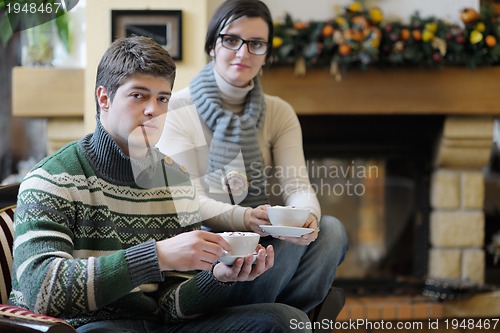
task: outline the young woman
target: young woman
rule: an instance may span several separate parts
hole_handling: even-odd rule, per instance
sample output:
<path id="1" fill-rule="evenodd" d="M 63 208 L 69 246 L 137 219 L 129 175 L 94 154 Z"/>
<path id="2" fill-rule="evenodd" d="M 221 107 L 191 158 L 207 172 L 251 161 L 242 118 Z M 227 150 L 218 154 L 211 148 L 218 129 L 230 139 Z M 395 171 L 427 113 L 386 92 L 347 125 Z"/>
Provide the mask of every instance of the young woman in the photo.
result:
<path id="1" fill-rule="evenodd" d="M 285 303 L 308 312 L 324 300 L 334 279 L 337 267 L 342 261 L 347 250 L 347 237 L 343 225 L 332 216 L 322 216 L 317 198 L 310 185 L 304 157 L 300 124 L 292 107 L 280 98 L 264 94 L 259 83 L 259 74 L 270 57 L 273 34 L 273 22 L 267 6 L 259 0 L 230 0 L 223 3 L 216 11 L 209 23 L 204 50 L 212 59 L 191 82 L 189 87 L 173 94 L 164 131 L 158 145 L 161 151 L 171 156 L 189 170 L 200 198 L 200 210 L 206 227 L 217 231 L 236 230 L 257 232 L 263 236 L 263 244 L 272 244 L 275 250 L 275 267 L 253 281 L 234 284 L 228 301 L 228 305 L 277 302 Z M 302 227 L 313 229 L 311 233 L 296 237 L 278 233 L 271 236 L 262 230 L 262 225 L 270 225 L 265 207 L 274 203 L 307 208 L 312 212 Z"/>

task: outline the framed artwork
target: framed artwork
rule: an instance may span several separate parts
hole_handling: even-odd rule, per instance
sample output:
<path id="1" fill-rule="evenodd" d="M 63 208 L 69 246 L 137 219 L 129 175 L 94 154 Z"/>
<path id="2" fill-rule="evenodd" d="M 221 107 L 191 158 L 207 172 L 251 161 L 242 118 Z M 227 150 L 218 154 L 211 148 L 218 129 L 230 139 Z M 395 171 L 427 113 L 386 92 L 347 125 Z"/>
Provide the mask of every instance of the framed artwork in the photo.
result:
<path id="1" fill-rule="evenodd" d="M 174 60 L 182 60 L 182 10 L 111 10 L 111 40 L 113 41 L 118 38 L 134 35 L 151 37 L 166 49 L 170 54 Z"/>

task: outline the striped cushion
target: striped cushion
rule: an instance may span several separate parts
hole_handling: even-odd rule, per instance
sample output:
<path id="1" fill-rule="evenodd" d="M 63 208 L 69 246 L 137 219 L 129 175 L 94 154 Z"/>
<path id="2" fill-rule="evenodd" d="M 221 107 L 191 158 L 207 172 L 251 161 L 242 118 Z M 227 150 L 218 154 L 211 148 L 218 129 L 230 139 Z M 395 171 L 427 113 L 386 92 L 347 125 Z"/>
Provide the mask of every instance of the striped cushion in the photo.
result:
<path id="1" fill-rule="evenodd" d="M 15 206 L 10 206 L 0 210 L 0 249 L 1 247 L 0 256 L 0 300 L 2 304 L 7 304 L 8 299 L 11 288 L 12 255 L 13 237 L 13 225 Z"/>
<path id="2" fill-rule="evenodd" d="M 68 323 L 61 319 L 56 318 L 40 314 L 36 314 L 26 309 L 20 307 L 0 304 L 0 316 L 11 318 L 17 318 L 49 323 L 62 323 L 68 325 Z"/>
<path id="3" fill-rule="evenodd" d="M 26 309 L 20 307 L 7 305 L 11 286 L 12 257 L 13 235 L 13 225 L 15 206 L 16 205 L 0 209 L 0 249 L 1 247 L 0 257 L 0 317 L 5 317 L 11 319 L 18 318 L 42 323 L 59 324 L 57 325 L 65 324 L 57 332 L 76 332 L 68 323 L 61 319 L 56 318 L 40 314 L 33 313 Z M 3 332 L 1 327 L 0 331 Z"/>

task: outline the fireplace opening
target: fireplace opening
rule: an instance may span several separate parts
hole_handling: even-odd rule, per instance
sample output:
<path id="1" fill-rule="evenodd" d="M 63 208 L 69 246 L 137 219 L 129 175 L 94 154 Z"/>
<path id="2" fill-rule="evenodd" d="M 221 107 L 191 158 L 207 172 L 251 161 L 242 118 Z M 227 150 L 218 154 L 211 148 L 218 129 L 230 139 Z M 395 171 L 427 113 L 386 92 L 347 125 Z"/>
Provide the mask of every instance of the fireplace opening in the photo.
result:
<path id="1" fill-rule="evenodd" d="M 304 149 L 312 185 L 318 195 L 323 214 L 335 216 L 343 222 L 349 235 L 350 247 L 345 261 L 339 268 L 336 283 L 349 291 L 354 285 L 358 289 L 374 281 L 385 282 L 395 280 L 401 277 L 422 278 L 427 274 L 428 262 L 430 201 L 429 196 L 430 179 L 436 145 L 443 127 L 444 116 L 383 116 L 357 115 L 353 116 L 327 115 L 323 116 L 299 116 L 303 131 Z"/>

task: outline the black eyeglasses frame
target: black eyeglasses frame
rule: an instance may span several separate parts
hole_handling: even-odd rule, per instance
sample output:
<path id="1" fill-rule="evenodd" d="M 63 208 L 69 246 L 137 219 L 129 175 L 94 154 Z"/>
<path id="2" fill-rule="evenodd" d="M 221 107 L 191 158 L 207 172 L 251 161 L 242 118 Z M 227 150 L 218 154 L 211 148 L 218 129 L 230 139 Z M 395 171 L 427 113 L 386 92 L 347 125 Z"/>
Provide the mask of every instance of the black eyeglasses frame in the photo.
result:
<path id="1" fill-rule="evenodd" d="M 243 45 L 246 44 L 247 48 L 247 50 L 250 54 L 260 56 L 266 55 L 270 50 L 271 43 L 256 39 L 246 40 L 238 36 L 230 34 L 219 34 L 218 38 L 221 38 L 221 45 L 225 48 L 236 52 L 240 50 Z M 263 44 L 267 46 L 266 50 L 265 52 L 261 54 L 257 54 L 251 51 L 250 48 L 249 43 L 252 42 L 258 42 Z M 241 41 L 241 43 L 238 48 L 230 48 L 224 45 L 224 37 L 226 37 L 227 36 L 237 39 Z"/>

